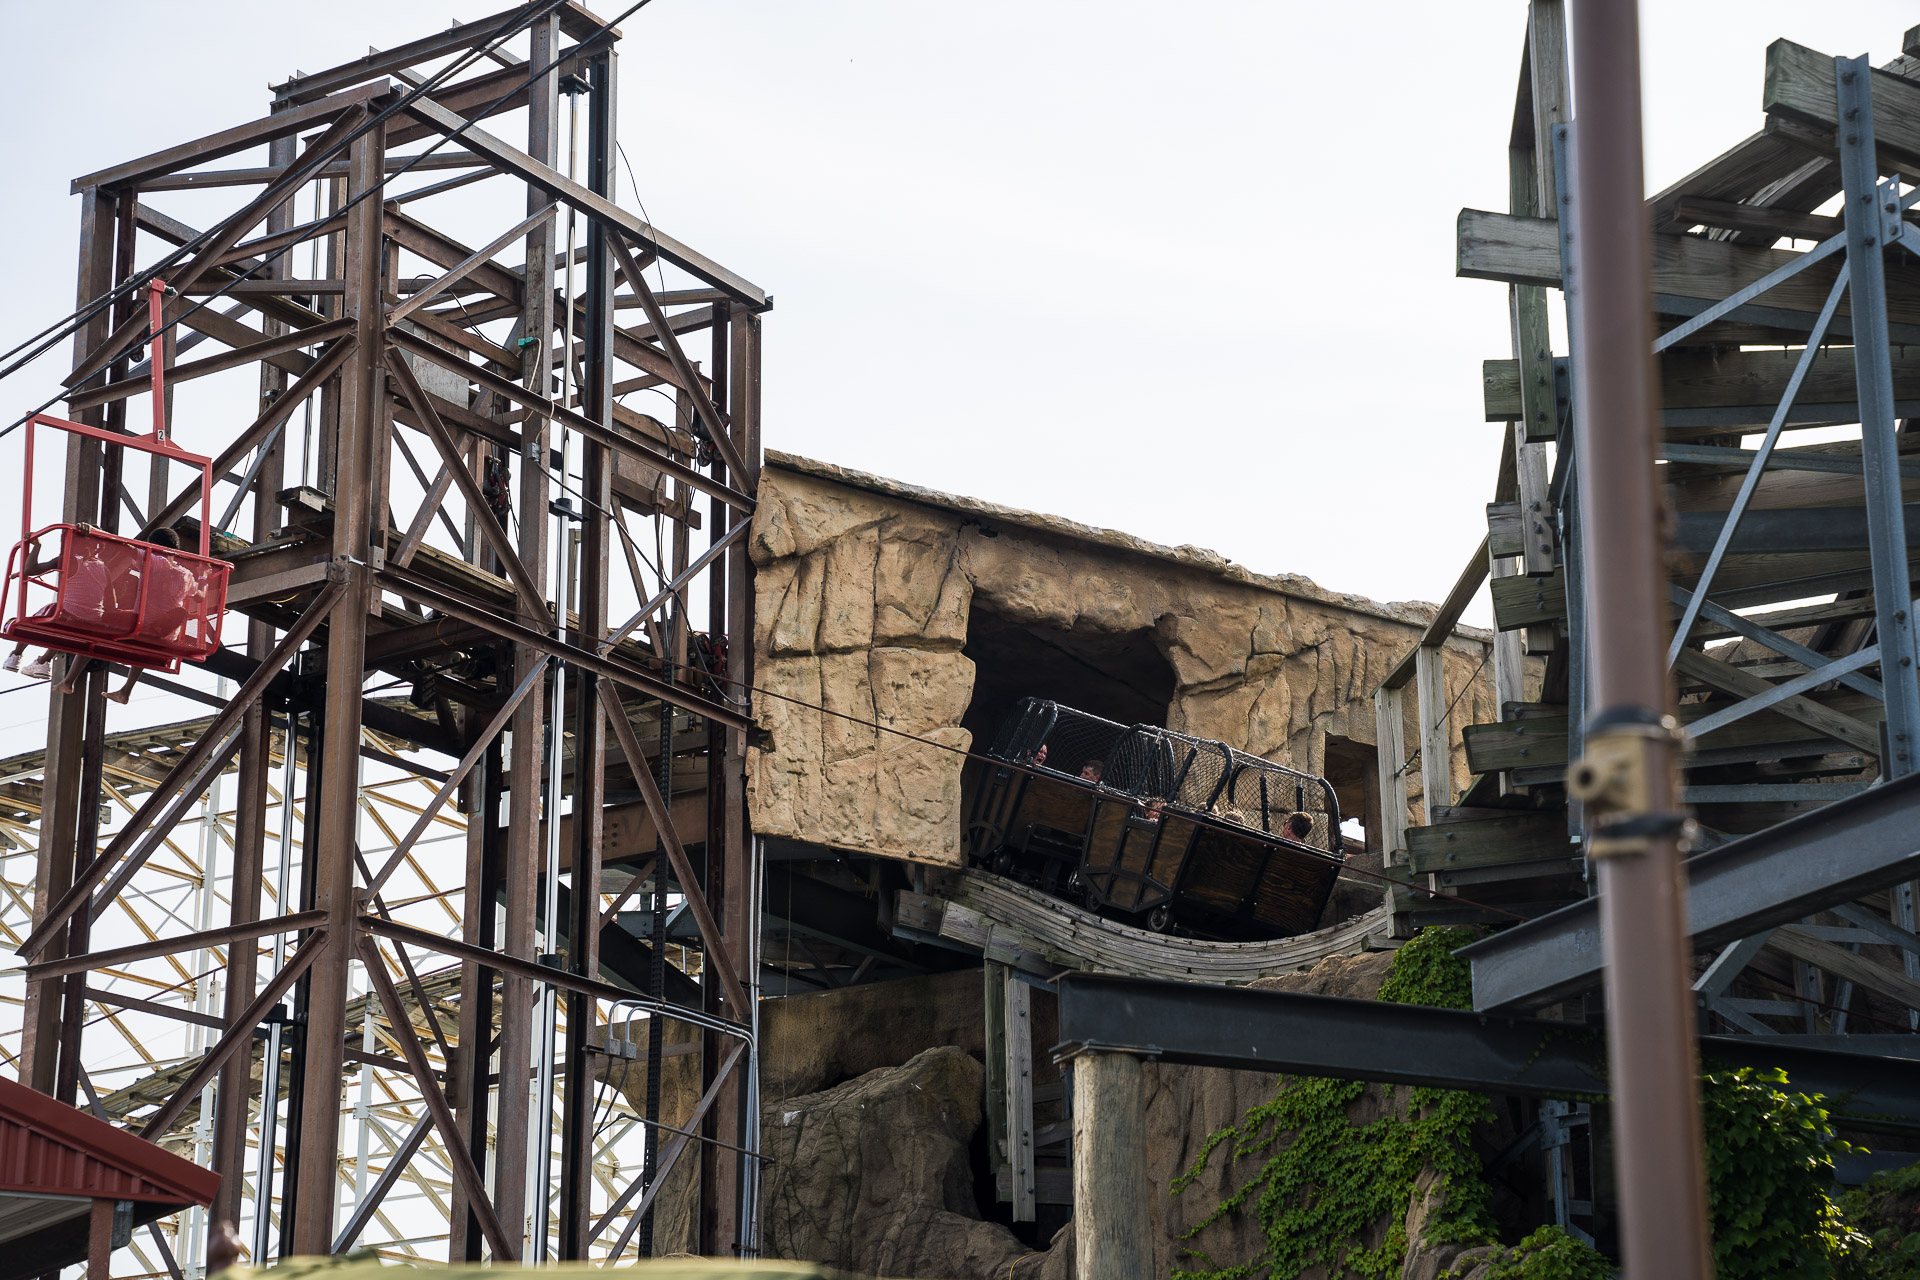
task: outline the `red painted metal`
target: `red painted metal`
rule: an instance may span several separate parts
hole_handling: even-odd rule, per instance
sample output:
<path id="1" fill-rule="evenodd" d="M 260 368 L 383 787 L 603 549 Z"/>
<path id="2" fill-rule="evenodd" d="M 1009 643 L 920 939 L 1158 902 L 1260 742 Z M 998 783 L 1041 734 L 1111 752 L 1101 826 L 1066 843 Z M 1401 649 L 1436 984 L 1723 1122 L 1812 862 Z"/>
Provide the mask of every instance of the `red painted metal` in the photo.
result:
<path id="1" fill-rule="evenodd" d="M 27 421 L 22 537 L 9 556 L 1 602 L 11 606 L 0 636 L 63 652 L 139 667 L 178 671 L 182 661 L 202 659 L 219 647 L 230 565 L 211 556 L 212 462 L 176 446 L 167 435 L 162 338 L 164 282 L 154 279 L 149 287 L 153 430 L 150 435 L 127 435 L 39 413 Z M 80 524 L 33 525 L 33 482 L 36 430 L 43 426 L 174 460 L 200 471 L 199 554 L 173 550 Z M 46 543 L 57 535 L 58 551 L 49 556 Z"/>
<path id="2" fill-rule="evenodd" d="M 220 1176 L 156 1145 L 9 1079 L 0 1078 L 0 1193 L 56 1194 L 178 1205 L 210 1205 L 219 1188 Z"/>

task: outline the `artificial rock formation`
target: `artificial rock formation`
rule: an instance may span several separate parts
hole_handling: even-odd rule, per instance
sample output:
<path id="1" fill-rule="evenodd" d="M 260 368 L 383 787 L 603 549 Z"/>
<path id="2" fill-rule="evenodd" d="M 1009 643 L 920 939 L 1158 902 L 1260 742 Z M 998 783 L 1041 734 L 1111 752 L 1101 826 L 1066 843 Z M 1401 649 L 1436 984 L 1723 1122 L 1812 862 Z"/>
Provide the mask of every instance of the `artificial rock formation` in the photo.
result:
<path id="1" fill-rule="evenodd" d="M 1372 693 L 1434 615 L 1432 605 L 1384 604 L 1328 591 L 1299 576 L 1263 577 L 1197 547 L 1167 548 L 1115 532 L 944 495 L 790 456 L 769 452 L 751 534 L 756 586 L 757 713 L 763 733 L 750 758 L 751 807 L 758 832 L 860 853 L 957 866 L 962 861 L 961 756 L 972 740 L 961 724 L 974 690 L 974 663 L 965 653 L 970 617 L 977 608 L 1038 634 L 1070 634 L 1088 641 L 1146 635 L 1171 670 L 1174 690 L 1166 725 L 1320 774 L 1329 736 L 1369 745 L 1376 739 Z M 1458 723 L 1494 719 L 1486 634 L 1462 628 L 1447 645 L 1449 694 Z M 1450 762 L 1454 788 L 1467 781 L 1463 754 Z M 1411 754 L 1415 732 L 1409 719 L 1404 747 Z"/>
<path id="2" fill-rule="evenodd" d="M 981 1122 L 982 1068 L 975 1059 L 955 1047 L 923 1051 L 902 1066 L 878 1069 L 823 1093 L 804 1095 L 767 1105 L 762 1118 L 763 1150 L 770 1157 L 762 1199 L 762 1248 L 768 1256 L 820 1261 L 866 1275 L 953 1280 L 1006 1276 L 1031 1251 L 1004 1227 L 978 1218 L 968 1147 Z M 1020 1269 L 1022 1277 L 1067 1280 L 1067 1250 Z"/>

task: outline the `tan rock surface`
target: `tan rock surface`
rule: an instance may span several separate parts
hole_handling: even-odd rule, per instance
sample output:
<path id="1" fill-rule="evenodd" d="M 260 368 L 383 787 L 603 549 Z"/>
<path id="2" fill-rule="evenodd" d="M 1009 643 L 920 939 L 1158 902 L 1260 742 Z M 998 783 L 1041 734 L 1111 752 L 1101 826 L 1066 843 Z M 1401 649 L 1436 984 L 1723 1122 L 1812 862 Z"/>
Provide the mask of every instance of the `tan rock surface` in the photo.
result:
<path id="1" fill-rule="evenodd" d="M 980 1220 L 974 1203 L 969 1145 L 981 1122 L 982 1067 L 957 1047 L 922 1052 L 902 1066 L 879 1069 L 829 1090 L 770 1103 L 762 1112 L 763 1149 L 770 1157 L 761 1201 L 763 1252 L 769 1256 L 821 1262 L 873 1276 L 958 1280 L 1001 1275 L 1029 1250 L 1005 1227 Z"/>
<path id="2" fill-rule="evenodd" d="M 974 691 L 973 663 L 963 655 L 970 609 L 976 604 L 1026 628 L 1092 637 L 1148 634 L 1172 671 L 1175 689 L 1166 724 L 1311 771 L 1321 770 L 1328 735 L 1370 745 L 1375 738 L 1372 692 L 1432 616 L 1432 606 L 1374 602 L 1325 590 L 1298 576 L 1261 577 L 1196 547 L 1166 548 L 1119 533 L 933 492 L 774 453 L 765 472 L 750 544 L 757 568 L 759 682 L 778 697 L 762 697 L 756 711 L 764 735 L 750 752 L 749 789 L 758 831 L 844 850 L 953 866 L 961 862 L 960 755 L 878 732 L 859 722 L 875 722 L 964 750 L 973 744 L 959 726 Z M 1448 645 L 1448 684 L 1454 725 L 1494 718 L 1484 634 L 1464 628 Z M 1468 782 L 1463 754 L 1455 753 L 1449 791 Z M 1416 744 L 1410 709 L 1403 747 L 1410 756 Z"/>

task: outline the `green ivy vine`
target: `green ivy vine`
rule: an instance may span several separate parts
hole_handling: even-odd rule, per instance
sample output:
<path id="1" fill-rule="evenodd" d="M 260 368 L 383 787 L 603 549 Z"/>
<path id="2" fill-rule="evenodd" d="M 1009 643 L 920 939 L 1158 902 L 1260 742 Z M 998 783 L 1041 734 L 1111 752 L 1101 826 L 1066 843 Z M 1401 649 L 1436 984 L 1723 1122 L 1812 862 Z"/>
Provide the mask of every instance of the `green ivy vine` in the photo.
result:
<path id="1" fill-rule="evenodd" d="M 1867 1238 L 1850 1227 L 1844 1213 L 1830 1196 L 1836 1157 L 1853 1149 L 1835 1133 L 1819 1097 L 1790 1091 L 1787 1075 L 1779 1070 L 1717 1068 L 1710 1064 L 1702 1082 L 1703 1127 L 1717 1280 L 1827 1280 L 1838 1266 L 1870 1247 Z"/>
<path id="2" fill-rule="evenodd" d="M 1291 1277 L 1319 1265 L 1330 1280 L 1394 1280 L 1409 1250 L 1404 1223 L 1420 1175 L 1431 1170 L 1433 1213 L 1422 1232 L 1427 1242 L 1496 1245 L 1488 1187 L 1471 1140 L 1473 1128 L 1494 1118 L 1489 1103 L 1480 1095 L 1429 1088 L 1385 1091 L 1387 1113 L 1356 1125 L 1349 1112 L 1367 1093 L 1362 1082 L 1282 1077 L 1275 1097 L 1207 1138 L 1191 1166 L 1171 1185 L 1174 1195 L 1188 1190 L 1224 1148 L 1228 1167 L 1259 1161 L 1250 1178 L 1182 1237 L 1189 1242 L 1230 1215 L 1250 1214 L 1261 1228 L 1266 1247 L 1251 1261 L 1222 1265 L 1192 1246 L 1184 1252 L 1196 1269 L 1174 1268 L 1174 1280 L 1244 1280 Z M 1792 1091 L 1784 1072 L 1709 1066 L 1701 1087 L 1717 1280 L 1920 1280 L 1920 1210 L 1920 1165 L 1876 1181 L 1837 1204 L 1830 1194 L 1836 1157 L 1853 1149 L 1836 1134 L 1820 1098 Z M 1377 998 L 1387 1002 L 1462 1009 L 1471 1007 L 1471 970 L 1452 953 L 1478 936 L 1475 930 L 1455 927 L 1422 929 L 1397 952 Z M 1466 1266 L 1488 1263 L 1488 1280 L 1607 1280 L 1614 1266 L 1592 1247 L 1551 1225 Z M 1364 1242 L 1385 1222 L 1386 1237 L 1372 1248 Z"/>
<path id="3" fill-rule="evenodd" d="M 1876 1174 L 1865 1186 L 1849 1191 L 1842 1197 L 1841 1207 L 1846 1219 L 1865 1237 L 1865 1245 L 1855 1245 L 1841 1274 L 1851 1280 L 1920 1280 L 1920 1162 L 1902 1169 Z"/>
<path id="4" fill-rule="evenodd" d="M 1479 1243 L 1493 1238 L 1488 1189 L 1469 1137 L 1474 1127 L 1494 1117 L 1486 1098 L 1470 1093 L 1427 1088 L 1390 1092 L 1388 1113 L 1357 1127 L 1347 1113 L 1367 1090 L 1363 1083 L 1324 1079 L 1284 1079 L 1275 1099 L 1249 1111 L 1239 1124 L 1210 1135 L 1189 1170 L 1172 1184 L 1175 1195 L 1192 1185 L 1223 1146 L 1230 1164 L 1259 1159 L 1259 1171 L 1183 1237 L 1188 1240 L 1230 1215 L 1251 1212 L 1262 1228 L 1267 1247 L 1251 1262 L 1222 1266 L 1196 1249 L 1186 1251 L 1201 1269 L 1175 1269 L 1175 1280 L 1241 1280 L 1258 1275 L 1291 1276 L 1319 1264 L 1331 1279 L 1386 1280 L 1397 1275 L 1408 1248 L 1403 1221 L 1420 1174 L 1430 1168 L 1438 1178 L 1430 1193 L 1437 1210 L 1424 1232 L 1427 1240 Z M 1470 1008 L 1471 980 L 1467 965 L 1450 953 L 1478 936 L 1466 928 L 1427 928 L 1398 950 L 1379 994 L 1382 1001 L 1452 1008 Z M 1383 1219 L 1390 1223 L 1385 1240 L 1372 1249 L 1363 1239 Z"/>

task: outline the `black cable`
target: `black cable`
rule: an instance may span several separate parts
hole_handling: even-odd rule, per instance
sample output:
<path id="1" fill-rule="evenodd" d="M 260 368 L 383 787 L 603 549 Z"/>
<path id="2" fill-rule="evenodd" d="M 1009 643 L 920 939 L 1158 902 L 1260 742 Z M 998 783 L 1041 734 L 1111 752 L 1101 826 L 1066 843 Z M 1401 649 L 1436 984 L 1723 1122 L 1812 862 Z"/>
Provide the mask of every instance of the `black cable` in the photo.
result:
<path id="1" fill-rule="evenodd" d="M 520 29 L 558 9 L 567 0 L 547 0 L 545 7 L 515 19 L 498 39 L 485 49 L 475 49 L 417 87 L 330 148 L 321 158 L 329 158 L 443 83 L 445 79 L 492 52 Z M 560 63 L 556 60 L 525 79 L 466 120 L 459 129 L 445 135 L 390 174 L 386 174 L 335 212 L 334 216 L 344 214 L 369 197 L 381 192 L 389 182 L 411 170 L 418 162 L 454 140 L 509 99 L 538 80 L 558 70 Z M 244 277 L 237 277 L 160 328 L 162 334 L 221 298 Z M 137 275 L 102 297 L 87 314 L 88 319 L 115 298 L 117 291 L 142 287 L 157 274 L 157 267 Z M 83 319 L 71 325 L 36 352 L 0 372 L 0 382 L 74 332 L 87 321 Z M 37 408 L 0 430 L 0 439 L 62 399 L 69 398 L 73 389 L 64 389 Z M 605 23 L 577 44 L 588 44 L 652 1 L 639 0 L 623 12 Z M 253 272 L 269 266 L 297 247 L 297 243 L 283 247 L 262 259 Z M 176 261 L 189 245 L 162 261 Z M 190 244 L 200 244 L 213 234 L 209 231 Z M 151 331 L 139 341 L 150 342 L 157 334 Z"/>
<path id="2" fill-rule="evenodd" d="M 89 304 L 1 355 L 0 359 L 8 358 L 56 328 L 67 326 L 44 346 L 22 360 L 0 372 L 0 381 L 42 355 L 54 345 L 77 330 L 122 296 L 130 292 L 136 292 L 167 268 L 200 249 L 214 237 L 216 230 L 210 229 L 168 253 L 156 264 L 113 287 Z M 520 19 L 516 18 L 503 25 L 486 50 L 472 49 L 466 55 L 423 81 L 392 107 L 384 111 L 361 128 L 312 159 L 328 161 L 373 127 L 385 121 L 393 112 L 418 99 L 420 95 L 441 87 L 452 76 L 494 50 L 518 32 Z M 556 8 L 565 0 L 549 0 L 547 13 Z M 531 13 L 525 19 L 531 23 L 545 13 Z M 278 259 L 278 253 L 262 262 L 262 267 Z M 429 154 L 441 144 L 437 143 L 421 155 Z"/>

